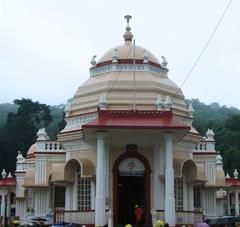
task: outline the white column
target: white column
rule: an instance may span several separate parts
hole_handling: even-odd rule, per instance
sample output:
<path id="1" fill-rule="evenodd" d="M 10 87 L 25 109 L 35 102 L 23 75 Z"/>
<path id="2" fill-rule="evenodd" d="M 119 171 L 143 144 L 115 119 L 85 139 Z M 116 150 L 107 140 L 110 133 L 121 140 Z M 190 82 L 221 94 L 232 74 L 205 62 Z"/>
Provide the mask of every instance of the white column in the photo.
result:
<path id="1" fill-rule="evenodd" d="M 105 197 L 108 198 L 108 203 L 109 203 L 109 148 L 107 147 L 105 147 L 105 175 L 104 173 L 105 177 L 105 182 L 104 187 L 105 185 Z M 107 204 L 105 205 L 107 205 L 107 209 L 109 208 L 109 204 Z"/>
<path id="2" fill-rule="evenodd" d="M 153 197 L 154 205 L 154 209 L 155 211 L 159 209 L 160 209 L 160 182 L 159 178 L 160 174 L 160 146 L 156 146 L 154 150 L 154 199 Z"/>
<path id="3" fill-rule="evenodd" d="M 66 189 L 65 196 L 65 209 L 68 210 L 73 210 L 73 204 L 72 191 L 72 187 L 73 187 L 71 183 L 66 183 L 66 187 L 65 191 Z"/>
<path id="4" fill-rule="evenodd" d="M 227 215 L 230 215 L 231 214 L 231 210 L 230 197 L 230 193 L 228 190 L 227 195 Z"/>
<path id="5" fill-rule="evenodd" d="M 34 211 L 35 211 L 34 215 L 37 216 L 45 216 L 49 211 L 49 193 L 48 188 L 44 188 L 46 187 L 42 188 L 34 188 Z"/>
<path id="6" fill-rule="evenodd" d="M 164 139 L 165 137 L 166 149 L 165 148 L 166 156 L 166 160 L 165 179 L 165 222 L 169 223 L 170 226 L 175 226 L 175 215 L 176 217 L 175 211 L 175 207 L 174 188 L 174 179 L 173 160 L 173 144 L 172 135 L 170 134 L 165 134 Z"/>
<path id="7" fill-rule="evenodd" d="M 9 217 L 11 216 L 11 191 L 8 191 L 7 198 L 7 207 L 6 205 L 7 209 L 6 212 L 6 216 Z"/>
<path id="8" fill-rule="evenodd" d="M 105 166 L 106 162 L 105 147 L 105 141 L 106 133 L 104 132 L 98 132 L 94 135 L 96 135 L 97 141 L 97 160 L 96 179 L 96 203 L 95 210 L 95 226 L 104 226 L 106 221 L 105 214 L 105 194 L 106 196 L 105 187 L 105 179 L 106 171 L 105 173 L 106 168 Z"/>
<path id="9" fill-rule="evenodd" d="M 188 183 L 187 185 L 188 199 L 188 205 L 187 209 L 191 211 L 195 210 L 194 209 L 194 198 L 193 185 L 192 183 Z"/>
<path id="10" fill-rule="evenodd" d="M 7 193 L 3 192 L 1 194 L 2 198 L 1 199 L 1 213 L 2 221 L 2 225 L 5 226 L 5 194 Z"/>
<path id="11" fill-rule="evenodd" d="M 161 182 L 160 178 L 159 178 L 162 173 L 163 175 L 163 154 L 163 150 L 161 146 L 156 146 L 154 149 L 154 188 L 154 199 L 153 197 L 154 205 L 154 211 L 164 209 L 164 202 L 163 204 L 164 196 L 164 187 L 163 182 Z"/>
<path id="12" fill-rule="evenodd" d="M 25 210 L 26 204 L 26 202 L 24 198 L 17 198 L 16 201 L 16 210 L 15 215 L 19 217 L 19 220 L 24 222 L 25 214 L 26 208 Z"/>
<path id="13" fill-rule="evenodd" d="M 164 180 L 161 180 L 160 178 L 160 209 L 163 210 L 164 210 L 165 204 L 164 198 L 165 192 L 165 184 Z M 163 147 L 161 147 L 160 152 L 160 175 L 164 176 L 165 172 L 165 153 Z"/>
<path id="14" fill-rule="evenodd" d="M 188 206 L 187 198 L 188 198 L 187 186 L 185 173 L 183 173 L 183 210 L 188 210 L 187 206 Z"/>
<path id="15" fill-rule="evenodd" d="M 238 192 L 236 189 L 235 194 L 235 215 L 238 216 L 239 214 L 239 203 Z"/>

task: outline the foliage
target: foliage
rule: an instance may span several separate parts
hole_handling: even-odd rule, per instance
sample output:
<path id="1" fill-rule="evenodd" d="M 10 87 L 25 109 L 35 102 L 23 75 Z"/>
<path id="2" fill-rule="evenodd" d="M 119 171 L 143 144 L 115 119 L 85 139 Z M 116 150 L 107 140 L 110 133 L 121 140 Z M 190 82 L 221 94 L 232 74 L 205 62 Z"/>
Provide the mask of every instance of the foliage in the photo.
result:
<path id="1" fill-rule="evenodd" d="M 49 106 L 35 102 L 29 99 L 23 99 L 19 100 L 15 100 L 13 104 L 0 104 L 0 169 L 5 168 L 9 171 L 13 171 L 15 167 L 16 154 L 19 149 L 25 155 L 29 148 L 36 140 L 36 133 L 39 128 L 46 127 L 48 134 L 51 139 L 55 139 L 58 132 L 65 126 L 64 115 L 64 105 L 54 106 Z M 231 174 L 236 167 L 240 173 L 240 164 L 238 160 L 240 160 L 240 110 L 233 107 L 221 106 L 217 103 L 213 103 L 209 105 L 204 104 L 197 99 L 193 99 L 191 100 L 186 100 L 186 103 L 191 102 L 195 111 L 194 116 L 195 118 L 193 124 L 200 134 L 204 135 L 209 127 L 214 130 L 216 142 L 216 150 L 220 152 L 223 156 L 224 170 Z"/>
<path id="2" fill-rule="evenodd" d="M 62 130 L 65 126 L 66 123 L 64 119 L 65 114 L 63 110 L 64 110 L 64 106 L 62 105 L 58 105 L 60 106 L 50 106 L 51 113 L 52 119 L 52 120 L 46 128 L 49 136 L 52 140 L 56 140 L 57 136 L 57 133 Z"/>
<path id="3" fill-rule="evenodd" d="M 229 108 L 225 106 L 221 106 L 217 103 L 213 103 L 209 105 L 202 103 L 197 99 L 191 100 L 193 107 L 195 110 L 194 114 L 195 118 L 193 125 L 200 133 L 200 134 L 204 135 L 208 128 L 213 129 L 215 134 L 216 146 L 216 150 L 222 154 L 223 158 L 223 163 L 225 172 L 232 174 L 236 167 L 240 172 L 240 164 L 238 160 L 240 160 L 240 112 L 237 108 L 231 107 Z M 188 104 L 189 100 L 186 101 Z"/>
<path id="4" fill-rule="evenodd" d="M 6 103 L 2 104 L 0 104 L 0 127 L 4 125 L 6 123 L 8 114 L 9 112 L 16 113 L 18 108 L 18 106 L 14 104 Z"/>
<path id="5" fill-rule="evenodd" d="M 233 114 L 235 115 L 230 115 L 229 118 L 224 121 L 211 122 L 211 127 L 215 132 L 215 138 L 217 143 L 216 144 L 217 150 L 219 150 L 223 157 L 224 170 L 231 175 L 232 175 L 234 169 L 238 169 L 239 172 L 240 168 L 240 162 L 239 164 L 240 156 L 240 114 Z"/>
<path id="6" fill-rule="evenodd" d="M 0 132 L 1 137 L 0 138 L 0 154 L 2 158 L 0 164 L 2 168 L 6 168 L 9 172 L 10 171 L 14 170 L 15 166 L 15 162 L 17 151 L 21 150 L 24 155 L 31 145 L 35 142 L 36 138 L 36 133 L 39 128 L 46 127 L 52 120 L 52 116 L 51 118 L 49 106 L 35 102 L 29 99 L 20 99 L 22 100 L 16 99 L 18 100 L 14 100 L 14 104 L 18 105 L 18 109 L 16 113 L 9 112 L 6 124 L 2 128 Z"/>
<path id="7" fill-rule="evenodd" d="M 186 100 L 187 105 L 191 100 L 192 105 L 193 105 L 194 110 L 195 109 L 193 126 L 198 130 L 201 135 L 205 134 L 205 133 L 209 127 L 209 125 L 213 123 L 213 122 L 217 123 L 217 120 L 219 124 L 222 121 L 224 121 L 229 118 L 230 115 L 232 115 L 240 113 L 239 109 L 233 107 L 221 106 L 217 103 L 213 103 L 209 105 L 205 105 L 207 104 L 201 102 L 197 99 L 194 99 L 190 100 Z"/>

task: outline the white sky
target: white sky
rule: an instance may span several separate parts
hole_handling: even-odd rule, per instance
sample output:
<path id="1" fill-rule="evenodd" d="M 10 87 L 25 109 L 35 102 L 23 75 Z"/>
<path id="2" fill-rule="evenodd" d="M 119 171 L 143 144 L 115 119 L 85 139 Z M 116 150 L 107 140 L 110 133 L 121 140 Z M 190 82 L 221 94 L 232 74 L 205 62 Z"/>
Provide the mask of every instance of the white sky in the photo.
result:
<path id="1" fill-rule="evenodd" d="M 109 48 L 123 43 L 123 35 L 126 25 L 124 15 L 129 14 L 133 16 L 130 24 L 137 45 L 143 46 L 160 59 L 162 55 L 167 58 L 169 71 L 169 78 L 180 85 L 185 78 L 220 18 L 229 1 L 225 0 L 166 0 L 123 0 L 119 1 L 107 0 L 90 1 L 68 0 L 0 0 L 0 103 L 11 102 L 15 99 L 23 97 L 53 105 L 64 103 L 73 96 L 78 86 L 89 77 L 90 58 L 96 53 L 99 59 Z M 240 0 L 233 0 L 229 9 L 208 48 L 182 89 L 186 98 L 198 98 L 205 103 L 218 102 L 222 105 L 233 106 L 240 108 L 240 62 Z"/>

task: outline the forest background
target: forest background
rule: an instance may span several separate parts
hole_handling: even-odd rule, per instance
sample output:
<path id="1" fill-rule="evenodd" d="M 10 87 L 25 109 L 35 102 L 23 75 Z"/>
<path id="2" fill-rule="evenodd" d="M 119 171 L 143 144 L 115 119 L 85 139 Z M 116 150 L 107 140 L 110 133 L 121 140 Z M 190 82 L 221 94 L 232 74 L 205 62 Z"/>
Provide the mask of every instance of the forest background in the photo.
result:
<path id="1" fill-rule="evenodd" d="M 45 127 L 50 139 L 53 140 L 57 138 L 57 133 L 65 127 L 64 112 L 65 104 L 55 106 L 51 106 L 27 99 L 22 98 L 14 100 L 13 104 L 8 103 L 0 104 L 0 171 L 4 168 L 8 172 L 14 173 L 17 153 L 20 149 L 24 157 L 31 145 L 35 143 L 36 139 L 36 134 L 39 128 Z M 216 102 L 208 105 L 197 99 L 193 99 L 185 101 L 188 106 L 190 100 L 195 110 L 194 115 L 195 119 L 194 120 L 193 125 L 201 135 L 204 135 L 209 128 L 213 130 L 215 134 L 216 145 L 216 149 L 223 157 L 223 164 L 225 172 L 233 176 L 234 169 L 237 169 L 240 173 L 240 110 L 234 107 L 221 106 Z"/>

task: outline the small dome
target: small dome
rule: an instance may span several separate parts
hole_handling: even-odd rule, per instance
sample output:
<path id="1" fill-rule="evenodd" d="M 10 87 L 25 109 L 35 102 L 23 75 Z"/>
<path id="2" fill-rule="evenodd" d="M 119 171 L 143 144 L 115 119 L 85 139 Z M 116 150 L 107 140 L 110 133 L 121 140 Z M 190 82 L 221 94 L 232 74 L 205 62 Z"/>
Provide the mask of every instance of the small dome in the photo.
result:
<path id="1" fill-rule="evenodd" d="M 119 60 L 124 59 L 133 59 L 133 46 L 131 41 L 127 41 L 122 45 L 120 45 L 112 48 L 105 53 L 100 59 L 97 63 L 97 66 L 104 62 L 111 61 L 112 61 L 112 55 L 114 50 L 117 50 L 118 58 Z M 147 51 L 149 57 L 148 59 L 149 61 L 158 64 L 160 67 L 160 64 L 157 58 L 149 51 L 140 46 L 135 45 L 135 59 L 138 60 L 142 60 L 143 58 L 144 52 Z"/>
<path id="2" fill-rule="evenodd" d="M 36 153 L 37 147 L 37 143 L 36 143 L 32 145 L 29 149 L 27 153 L 27 156 L 34 154 L 35 151 Z"/>

